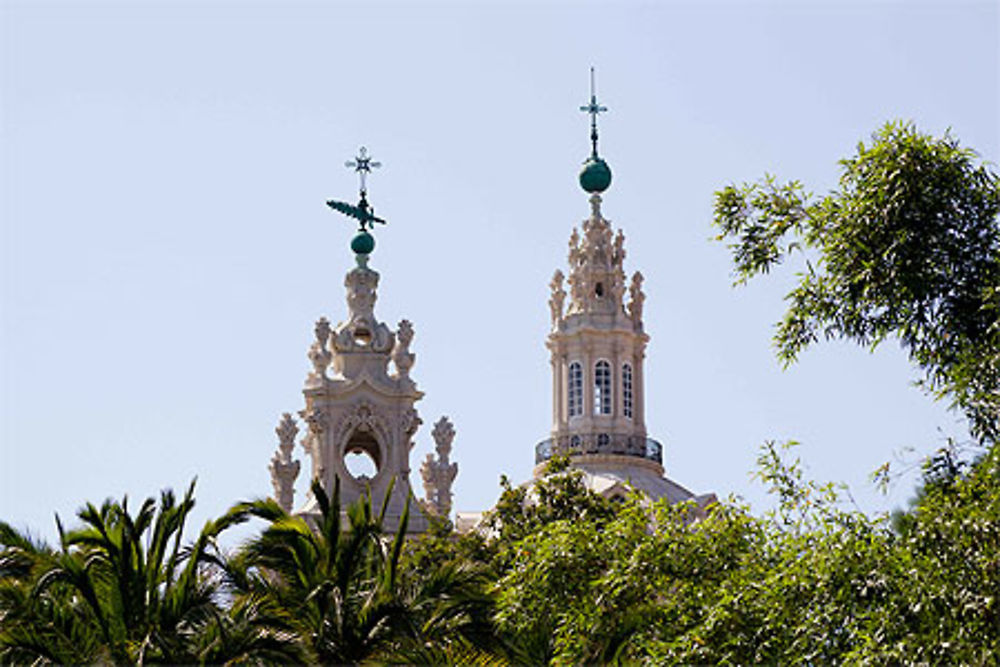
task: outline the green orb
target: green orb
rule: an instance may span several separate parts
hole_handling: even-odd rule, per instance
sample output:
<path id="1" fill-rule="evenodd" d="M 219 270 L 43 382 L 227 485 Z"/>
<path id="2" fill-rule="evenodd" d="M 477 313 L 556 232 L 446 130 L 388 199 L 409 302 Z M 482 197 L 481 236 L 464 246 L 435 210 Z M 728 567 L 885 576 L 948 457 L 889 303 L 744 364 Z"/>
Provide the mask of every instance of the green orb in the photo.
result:
<path id="1" fill-rule="evenodd" d="M 580 186 L 588 193 L 598 193 L 602 192 L 608 188 L 611 182 L 612 176 L 610 168 L 602 158 L 594 156 L 588 159 L 584 164 L 579 175 Z"/>
<path id="2" fill-rule="evenodd" d="M 351 240 L 351 248 L 356 254 L 363 255 L 369 254 L 374 250 L 375 244 L 374 237 L 366 231 L 361 231 Z"/>

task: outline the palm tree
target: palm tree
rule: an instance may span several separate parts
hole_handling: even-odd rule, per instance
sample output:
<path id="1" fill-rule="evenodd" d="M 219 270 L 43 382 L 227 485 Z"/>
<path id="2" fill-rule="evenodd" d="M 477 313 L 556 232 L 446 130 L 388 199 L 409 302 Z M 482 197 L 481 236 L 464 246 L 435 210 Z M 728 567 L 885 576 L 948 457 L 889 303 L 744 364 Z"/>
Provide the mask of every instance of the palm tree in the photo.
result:
<path id="1" fill-rule="evenodd" d="M 5 522 L 0 522 L 0 663 L 9 664 L 40 661 L 67 664 L 93 661 L 99 653 L 99 640 L 89 627 L 77 621 L 81 613 L 77 599 L 66 589 L 52 589 L 41 595 L 34 595 L 36 581 L 43 573 L 56 565 L 60 555 L 45 543 L 15 529 Z"/>
<path id="2" fill-rule="evenodd" d="M 215 538 L 229 523 L 209 521 L 192 545 L 182 546 L 183 529 L 194 503 L 194 481 L 179 503 L 171 490 L 162 491 L 158 505 L 149 497 L 134 516 L 129 512 L 127 496 L 121 503 L 106 501 L 98 508 L 89 503 L 77 513 L 84 525 L 67 533 L 57 517 L 61 548 L 58 552 L 32 543 L 7 527 L 0 531 L 3 542 L 2 562 L 19 576 L 4 578 L 0 641 L 0 658 L 14 662 L 33 661 L 64 663 L 108 662 L 127 665 L 148 662 L 188 663 L 262 659 L 281 655 L 294 660 L 300 653 L 291 648 L 282 655 L 281 642 L 266 631 L 224 612 L 218 602 L 218 578 L 211 576 L 211 567 L 220 560 L 212 553 Z"/>
<path id="3" fill-rule="evenodd" d="M 349 664 L 376 657 L 404 638 L 415 634 L 414 615 L 400 592 L 398 564 L 406 533 L 410 507 L 408 500 L 395 535 L 390 539 L 383 538 L 382 527 L 391 487 L 377 515 L 373 512 L 370 493 L 346 508 L 346 524 L 342 522 L 338 480 L 331 498 L 316 480 L 311 487 L 320 513 L 311 520 L 288 514 L 271 498 L 236 504 L 222 520 L 232 524 L 256 517 L 269 523 L 259 536 L 250 540 L 225 566 L 236 604 L 254 604 L 260 619 L 276 631 L 296 635 L 311 662 Z"/>

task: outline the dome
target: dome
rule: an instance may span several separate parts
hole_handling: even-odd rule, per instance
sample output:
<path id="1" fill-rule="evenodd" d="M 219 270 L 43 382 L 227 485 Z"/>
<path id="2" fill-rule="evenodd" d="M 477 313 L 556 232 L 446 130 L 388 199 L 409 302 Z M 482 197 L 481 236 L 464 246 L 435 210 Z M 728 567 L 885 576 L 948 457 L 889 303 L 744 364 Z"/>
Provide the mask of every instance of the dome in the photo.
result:
<path id="1" fill-rule="evenodd" d="M 361 231 L 351 240 L 351 249 L 357 254 L 370 254 L 373 250 L 375 246 L 375 241 L 373 236 L 366 231 Z"/>
<path id="2" fill-rule="evenodd" d="M 602 158 L 594 156 L 586 161 L 580 173 L 579 178 L 580 184 L 583 189 L 589 193 L 598 193 L 602 192 L 608 188 L 611 182 L 612 176 L 610 168 Z"/>

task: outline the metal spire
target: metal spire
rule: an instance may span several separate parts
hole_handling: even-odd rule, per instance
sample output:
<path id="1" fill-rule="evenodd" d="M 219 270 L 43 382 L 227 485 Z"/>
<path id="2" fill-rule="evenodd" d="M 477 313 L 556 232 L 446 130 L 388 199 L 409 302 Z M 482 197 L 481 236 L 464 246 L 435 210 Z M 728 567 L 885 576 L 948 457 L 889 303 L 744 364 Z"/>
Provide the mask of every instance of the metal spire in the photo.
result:
<path id="1" fill-rule="evenodd" d="M 591 96 L 589 105 L 580 106 L 580 110 L 590 114 L 591 118 L 591 129 L 592 155 L 593 159 L 598 157 L 597 146 L 598 141 L 597 120 L 598 113 L 607 112 L 607 108 L 598 104 L 596 95 L 595 76 L 595 70 L 592 66 L 590 71 L 591 77 Z"/>

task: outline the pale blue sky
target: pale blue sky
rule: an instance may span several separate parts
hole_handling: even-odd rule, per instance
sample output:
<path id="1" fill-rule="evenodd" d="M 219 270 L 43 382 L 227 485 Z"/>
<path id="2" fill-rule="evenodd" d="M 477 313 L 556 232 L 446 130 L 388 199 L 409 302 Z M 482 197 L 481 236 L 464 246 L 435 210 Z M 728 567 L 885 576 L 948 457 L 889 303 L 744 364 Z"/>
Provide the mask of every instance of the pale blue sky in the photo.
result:
<path id="1" fill-rule="evenodd" d="M 529 477 L 535 444 L 550 428 L 547 282 L 565 260 L 566 240 L 590 209 L 575 176 L 588 151 L 587 117 L 576 110 L 587 98 L 588 68 L 595 64 L 602 104 L 601 147 L 615 174 L 603 211 L 627 236 L 626 268 L 646 275 L 647 411 L 650 434 L 664 442 L 667 474 L 697 492 L 734 493 L 763 508 L 763 491 L 749 479 L 760 441 L 795 437 L 814 477 L 849 482 L 861 507 L 874 512 L 904 503 L 912 490 L 912 476 L 883 499 L 865 482 L 869 472 L 907 445 L 924 454 L 964 430 L 955 416 L 908 385 L 915 376 L 892 342 L 873 355 L 843 343 L 819 346 L 783 372 L 768 341 L 793 276 L 784 270 L 749 288 L 733 289 L 725 247 L 709 241 L 713 190 L 770 172 L 823 193 L 837 181 L 837 162 L 887 119 L 911 119 L 926 132 L 951 131 L 993 163 L 998 160 L 998 3 L 656 3 L 18 2 L 0 1 L 2 352 L 0 356 L 0 518 L 51 536 L 53 511 L 68 517 L 84 501 L 129 493 L 140 498 L 199 476 L 199 522 L 240 499 L 271 492 L 267 470 L 280 412 L 299 410 L 314 320 L 341 320 L 352 227 L 325 207 L 326 198 L 353 198 L 357 179 L 342 165 L 364 143 L 385 166 L 370 180 L 371 199 L 390 225 L 380 229 L 372 266 L 382 273 L 377 314 L 392 326 L 405 316 L 416 326 L 414 378 L 425 393 L 413 467 L 431 450 L 430 425 L 443 413 L 455 422 L 456 508 L 484 509 L 494 501 L 501 472 L 518 482 Z"/>

